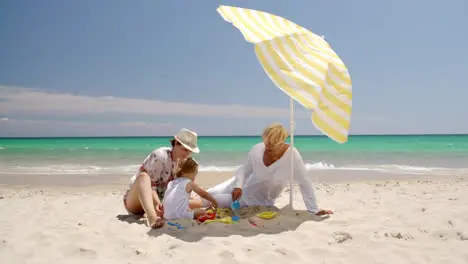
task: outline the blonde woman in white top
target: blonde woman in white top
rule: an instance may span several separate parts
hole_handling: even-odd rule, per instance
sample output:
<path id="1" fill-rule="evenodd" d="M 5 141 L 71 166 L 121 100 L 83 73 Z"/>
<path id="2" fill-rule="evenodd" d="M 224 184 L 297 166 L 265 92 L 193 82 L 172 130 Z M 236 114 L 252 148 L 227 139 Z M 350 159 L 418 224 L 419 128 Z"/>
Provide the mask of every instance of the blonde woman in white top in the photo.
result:
<path id="1" fill-rule="evenodd" d="M 262 136 L 262 143 L 259 143 L 252 147 L 248 154 L 247 162 L 240 167 L 236 172 L 234 177 L 209 189 L 208 192 L 216 197 L 219 195 L 231 194 L 231 200 L 224 202 L 218 201 L 219 207 L 229 207 L 231 202 L 235 200 L 239 200 L 241 207 L 252 206 L 273 206 L 276 200 L 287 185 L 288 185 L 291 166 L 291 155 L 293 155 L 294 173 L 294 180 L 298 184 L 306 207 L 308 211 L 318 215 L 333 214 L 330 210 L 319 209 L 317 203 L 314 189 L 309 179 L 307 178 L 304 163 L 298 151 L 285 142 L 288 136 L 286 129 L 280 124 L 272 124 L 265 129 Z"/>

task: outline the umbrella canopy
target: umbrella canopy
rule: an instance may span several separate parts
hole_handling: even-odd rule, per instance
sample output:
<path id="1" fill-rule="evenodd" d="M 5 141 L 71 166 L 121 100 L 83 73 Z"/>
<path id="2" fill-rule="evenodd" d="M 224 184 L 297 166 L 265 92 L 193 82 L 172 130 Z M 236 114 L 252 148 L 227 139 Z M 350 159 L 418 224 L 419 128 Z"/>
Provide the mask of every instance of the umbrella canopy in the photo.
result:
<path id="1" fill-rule="evenodd" d="M 348 140 L 352 102 L 352 88 L 351 79 L 347 68 L 342 61 L 323 38 L 281 17 L 255 10 L 226 6 L 220 6 L 217 10 L 222 17 L 239 29 L 247 41 L 255 44 L 255 53 L 264 70 L 277 87 L 281 89 L 292 98 L 311 111 L 311 119 L 316 128 L 336 142 L 343 143 Z"/>

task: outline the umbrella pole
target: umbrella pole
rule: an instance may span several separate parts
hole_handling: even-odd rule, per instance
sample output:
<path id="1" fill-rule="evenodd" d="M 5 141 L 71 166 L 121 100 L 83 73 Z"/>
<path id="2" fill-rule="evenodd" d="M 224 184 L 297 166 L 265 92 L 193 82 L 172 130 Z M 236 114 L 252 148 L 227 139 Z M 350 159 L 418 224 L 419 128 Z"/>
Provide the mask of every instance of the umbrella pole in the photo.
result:
<path id="1" fill-rule="evenodd" d="M 294 144 L 294 100 L 291 96 L 290 99 L 290 142 L 292 150 L 293 150 Z M 293 209 L 293 192 L 294 164 L 294 156 L 292 151 L 291 156 L 291 167 L 289 183 L 290 183 L 290 190 L 289 205 L 291 212 Z"/>

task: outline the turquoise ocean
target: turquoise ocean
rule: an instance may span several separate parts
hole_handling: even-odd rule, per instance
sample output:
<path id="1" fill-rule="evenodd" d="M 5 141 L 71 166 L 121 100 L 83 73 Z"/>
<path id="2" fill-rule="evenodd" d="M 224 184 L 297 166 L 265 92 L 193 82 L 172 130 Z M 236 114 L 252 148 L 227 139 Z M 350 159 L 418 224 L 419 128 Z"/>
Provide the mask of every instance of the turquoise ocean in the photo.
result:
<path id="1" fill-rule="evenodd" d="M 380 135 L 376 136 L 351 136 L 347 144 L 338 144 L 323 136 L 295 136 L 295 146 L 300 152 L 308 170 L 373 171 L 406 174 L 455 174 L 468 172 L 468 135 Z M 161 146 L 169 146 L 169 137 L 119 137 L 91 138 L 0 138 L 0 174 L 74 175 L 79 174 L 97 175 L 108 174 L 133 174 L 143 160 L 152 150 Z M 199 137 L 200 153 L 193 156 L 201 163 L 201 171 L 232 171 L 245 161 L 248 150 L 255 144 L 261 141 L 261 137 L 249 136 L 233 136 L 229 137 Z"/>

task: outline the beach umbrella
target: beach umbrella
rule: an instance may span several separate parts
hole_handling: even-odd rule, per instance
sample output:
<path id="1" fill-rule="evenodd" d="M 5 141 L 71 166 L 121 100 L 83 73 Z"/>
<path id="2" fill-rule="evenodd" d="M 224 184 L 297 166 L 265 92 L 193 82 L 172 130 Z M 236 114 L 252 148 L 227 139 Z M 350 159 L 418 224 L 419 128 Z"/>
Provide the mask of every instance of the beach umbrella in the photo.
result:
<path id="1" fill-rule="evenodd" d="M 352 99 L 352 85 L 350 75 L 346 66 L 323 37 L 319 36 L 304 28 L 284 18 L 264 12 L 250 9 L 222 5 L 217 8 L 217 12 L 227 21 L 237 28 L 248 42 L 253 43 L 256 56 L 264 70 L 277 87 L 290 96 L 290 135 L 291 145 L 294 146 L 294 99 L 311 112 L 311 121 L 318 130 L 333 140 L 339 143 L 347 142 L 351 117 Z M 290 206 L 292 209 L 292 190 L 293 168 L 292 163 L 290 179 Z"/>

